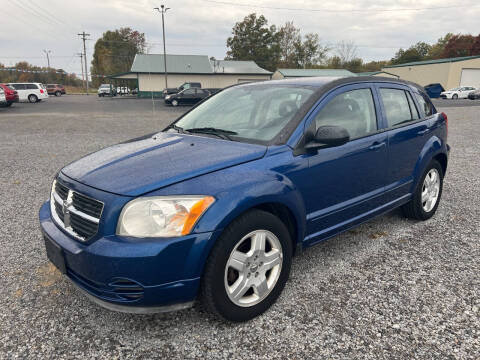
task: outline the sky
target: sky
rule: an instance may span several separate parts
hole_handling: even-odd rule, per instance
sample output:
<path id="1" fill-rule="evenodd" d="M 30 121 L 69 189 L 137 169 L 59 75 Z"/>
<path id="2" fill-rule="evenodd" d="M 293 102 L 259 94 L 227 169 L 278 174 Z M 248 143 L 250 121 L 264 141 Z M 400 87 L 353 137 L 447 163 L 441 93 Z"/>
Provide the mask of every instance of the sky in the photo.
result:
<path id="1" fill-rule="evenodd" d="M 44 50 L 50 50 L 50 66 L 79 74 L 81 70 L 80 58 L 76 55 L 82 51 L 82 43 L 78 33 L 84 31 L 90 34 L 87 44 L 87 60 L 91 61 L 95 41 L 106 31 L 126 26 L 145 33 L 150 53 L 163 53 L 161 15 L 153 9 L 163 4 L 170 8 L 165 15 L 167 54 L 192 54 L 213 56 L 221 60 L 226 54 L 226 39 L 230 36 L 234 24 L 253 12 L 264 15 L 270 23 L 279 26 L 290 20 L 305 34 L 310 32 L 319 33 L 322 43 L 333 47 L 341 41 L 353 41 L 357 47 L 357 55 L 365 60 L 389 60 L 400 47 L 406 48 L 419 41 L 433 43 L 448 32 L 480 34 L 480 3 L 476 0 L 384 0 L 380 1 L 366 0 L 325 0 L 321 1 L 269 0 L 134 0 L 84 0 L 80 1 L 64 0 L 0 0 L 0 7 L 2 15 L 2 26 L 0 32 L 0 62 L 9 67 L 22 60 L 41 66 L 47 66 Z"/>

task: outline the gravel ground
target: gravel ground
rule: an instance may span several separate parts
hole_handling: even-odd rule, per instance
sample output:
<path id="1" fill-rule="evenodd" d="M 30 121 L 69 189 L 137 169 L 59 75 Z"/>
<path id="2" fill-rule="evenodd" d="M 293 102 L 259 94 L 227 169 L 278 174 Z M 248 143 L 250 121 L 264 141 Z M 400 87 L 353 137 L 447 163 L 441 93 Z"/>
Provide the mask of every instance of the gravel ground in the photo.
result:
<path id="1" fill-rule="evenodd" d="M 449 115 L 449 141 L 452 151 L 442 202 L 436 215 L 427 222 L 406 221 L 396 210 L 304 252 L 295 258 L 290 279 L 280 300 L 265 314 L 243 325 L 224 323 L 195 308 L 175 313 L 152 315 L 134 315 L 111 312 L 92 304 L 50 265 L 46 259 L 37 219 L 38 208 L 47 198 L 53 176 L 63 165 L 88 153 L 123 140 L 154 131 L 187 109 L 165 108 L 158 103 L 153 113 L 151 102 L 144 100 L 113 100 L 70 96 L 51 99 L 48 103 L 20 104 L 10 109 L 0 109 L 0 192 L 2 199 L 0 210 L 0 358 L 159 358 L 170 359 L 201 358 L 301 359 L 308 358 L 350 359 L 354 358 L 457 359 L 480 359 L 480 281 L 479 270 L 480 248 L 480 199 L 478 195 L 480 166 L 480 115 L 477 107 L 438 108 Z"/>

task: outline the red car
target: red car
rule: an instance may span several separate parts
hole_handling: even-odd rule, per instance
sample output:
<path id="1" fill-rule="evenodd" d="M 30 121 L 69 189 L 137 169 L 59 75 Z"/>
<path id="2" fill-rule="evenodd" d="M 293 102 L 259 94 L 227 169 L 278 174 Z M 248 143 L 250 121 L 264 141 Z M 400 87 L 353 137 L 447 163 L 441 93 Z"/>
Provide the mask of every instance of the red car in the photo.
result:
<path id="1" fill-rule="evenodd" d="M 0 87 L 4 90 L 6 99 L 6 105 L 4 106 L 11 106 L 11 104 L 15 102 L 19 102 L 19 97 L 17 91 L 10 87 L 5 84 L 0 84 Z"/>

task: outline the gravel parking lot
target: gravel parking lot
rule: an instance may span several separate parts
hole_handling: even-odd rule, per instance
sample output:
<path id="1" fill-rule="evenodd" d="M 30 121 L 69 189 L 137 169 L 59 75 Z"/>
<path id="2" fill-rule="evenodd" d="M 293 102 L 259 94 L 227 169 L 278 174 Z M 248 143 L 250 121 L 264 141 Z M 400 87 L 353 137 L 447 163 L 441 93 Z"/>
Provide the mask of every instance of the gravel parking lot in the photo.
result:
<path id="1" fill-rule="evenodd" d="M 111 312 L 91 303 L 47 261 L 37 219 L 38 208 L 48 197 L 52 180 L 57 171 L 66 164 L 86 154 L 115 143 L 160 129 L 188 108 L 166 108 L 160 101 L 153 106 L 150 100 L 98 98 L 94 96 L 65 96 L 36 104 L 16 104 L 10 109 L 0 108 L 0 247 L 0 358 L 153 358 L 172 359 L 199 358 L 304 359 L 308 358 L 349 359 L 356 358 L 455 359 L 480 359 L 480 197 L 478 193 L 480 186 L 480 108 L 469 105 L 461 107 L 441 107 L 442 101 L 435 104 L 449 116 L 449 141 L 452 151 L 441 204 L 436 215 L 426 223 L 405 220 L 398 210 L 378 218 L 304 252 L 295 258 L 290 279 L 279 301 L 264 315 L 242 325 L 221 322 L 196 308 L 174 313 L 151 315 L 134 315 Z"/>

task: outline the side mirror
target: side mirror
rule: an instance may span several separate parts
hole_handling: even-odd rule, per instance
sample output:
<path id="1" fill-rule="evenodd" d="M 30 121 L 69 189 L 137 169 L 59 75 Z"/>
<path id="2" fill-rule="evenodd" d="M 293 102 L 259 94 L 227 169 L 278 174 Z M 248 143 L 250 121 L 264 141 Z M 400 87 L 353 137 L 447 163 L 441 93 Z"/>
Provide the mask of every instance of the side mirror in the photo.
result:
<path id="1" fill-rule="evenodd" d="M 348 132 L 345 128 L 339 126 L 331 125 L 327 125 L 319 127 L 313 139 L 307 143 L 305 147 L 308 149 L 312 149 L 330 147 L 340 146 L 346 143 L 350 140 L 350 136 Z"/>

